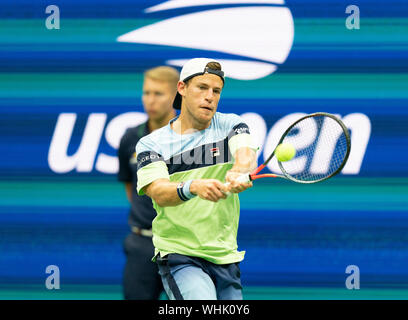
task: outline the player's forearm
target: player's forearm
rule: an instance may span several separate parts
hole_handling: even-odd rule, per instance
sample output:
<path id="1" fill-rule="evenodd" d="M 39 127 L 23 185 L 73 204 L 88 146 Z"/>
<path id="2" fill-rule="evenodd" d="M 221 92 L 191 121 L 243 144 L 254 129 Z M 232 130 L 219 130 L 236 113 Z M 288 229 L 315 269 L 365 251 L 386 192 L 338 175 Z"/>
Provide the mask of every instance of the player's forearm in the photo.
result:
<path id="1" fill-rule="evenodd" d="M 169 181 L 165 179 L 159 179 L 150 184 L 146 189 L 146 194 L 150 197 L 161 207 L 176 206 L 184 202 L 178 195 L 177 190 L 178 183 Z"/>
<path id="2" fill-rule="evenodd" d="M 216 179 L 198 179 L 186 181 L 184 184 L 179 187 L 179 183 L 171 182 L 166 179 L 158 179 L 146 187 L 146 194 L 154 200 L 160 207 L 176 206 L 183 203 L 188 200 L 198 196 L 202 199 L 216 202 L 227 197 L 225 194 L 228 190 L 226 186 L 223 183 Z"/>
<path id="3" fill-rule="evenodd" d="M 256 152 L 248 147 L 244 147 L 239 149 L 235 152 L 235 161 L 231 170 L 232 171 L 236 172 L 247 173 L 252 171 L 256 169 L 257 165 Z"/>

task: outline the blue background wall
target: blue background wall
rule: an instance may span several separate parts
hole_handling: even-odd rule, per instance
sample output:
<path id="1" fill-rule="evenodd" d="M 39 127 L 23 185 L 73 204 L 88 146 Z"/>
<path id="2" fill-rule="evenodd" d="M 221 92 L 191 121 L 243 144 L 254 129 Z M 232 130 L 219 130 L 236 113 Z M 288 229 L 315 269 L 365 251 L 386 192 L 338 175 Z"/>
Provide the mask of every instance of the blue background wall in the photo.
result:
<path id="1" fill-rule="evenodd" d="M 360 8 L 361 19 L 359 31 L 345 28 L 347 1 L 291 1 L 285 2 L 293 16 L 295 28 L 294 42 L 288 58 L 271 76 L 249 81 L 228 79 L 219 107 L 220 111 L 240 114 L 251 112 L 259 114 L 265 122 L 268 132 L 278 120 L 294 112 L 326 111 L 344 116 L 354 113 L 365 115 L 371 125 L 369 140 L 358 174 L 343 174 L 323 184 L 304 186 L 282 181 L 260 182 L 241 196 L 242 209 L 238 245 L 248 253 L 241 265 L 245 297 L 266 299 L 279 298 L 406 298 L 408 290 L 408 170 L 407 166 L 408 118 L 408 6 L 405 1 L 354 1 Z M 114 157 L 117 151 L 106 139 L 105 131 L 111 120 L 127 112 L 143 112 L 141 101 L 142 74 L 148 68 L 163 64 L 169 59 L 186 59 L 198 56 L 210 56 L 221 59 L 237 59 L 231 54 L 185 48 L 117 42 L 116 37 L 140 27 L 179 15 L 205 10 L 243 5 L 218 5 L 177 9 L 147 14 L 143 10 L 161 1 L 54 1 L 61 11 L 61 29 L 49 31 L 45 26 L 47 1 L 0 1 L 0 298 L 121 298 L 121 284 L 124 261 L 122 242 L 128 231 L 127 222 L 128 207 L 123 186 L 117 182 L 115 174 L 103 173 L 94 166 L 86 172 L 71 171 L 59 173 L 51 169 L 48 158 L 51 142 L 60 113 L 71 113 L 77 116 L 67 153 L 72 156 L 78 150 L 89 115 L 99 113 L 105 114 L 104 130 L 96 149 L 95 162 L 101 153 Z M 61 290 L 53 293 L 45 289 L 45 267 L 56 264 L 61 270 Z M 346 270 L 347 265 L 358 265 L 361 273 L 361 288 L 360 292 L 345 290 Z"/>

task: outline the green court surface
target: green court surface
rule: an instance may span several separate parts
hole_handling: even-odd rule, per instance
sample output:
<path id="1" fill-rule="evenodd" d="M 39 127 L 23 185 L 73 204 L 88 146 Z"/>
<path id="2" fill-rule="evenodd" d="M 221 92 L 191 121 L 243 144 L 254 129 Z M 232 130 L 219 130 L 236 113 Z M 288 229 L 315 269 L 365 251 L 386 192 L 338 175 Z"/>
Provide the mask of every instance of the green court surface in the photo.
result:
<path id="1" fill-rule="evenodd" d="M 408 289 L 368 289 L 362 288 L 358 290 L 349 290 L 345 288 L 316 288 L 288 287 L 245 287 L 243 292 L 244 294 L 244 300 L 404 300 L 408 299 Z M 13 285 L 8 288 L 5 286 L 0 286 L 0 299 L 5 300 L 122 300 L 121 286 L 117 285 L 61 285 L 60 290 L 47 290 L 44 285 Z"/>
<path id="2" fill-rule="evenodd" d="M 311 210 L 340 211 L 394 211 L 403 212 L 408 210 L 408 178 L 380 178 L 346 177 L 342 176 L 320 184 L 308 185 L 303 185 L 280 179 L 266 179 L 254 182 L 254 187 L 240 194 L 241 209 L 293 210 L 307 208 Z M 92 178 L 86 180 L 63 178 L 59 180 L 55 178 L 48 180 L 44 177 L 37 182 L 34 178 L 30 181 L 0 181 L 0 206 L 36 207 L 53 206 L 78 207 L 120 207 L 124 208 L 128 206 L 123 188 L 115 179 L 107 180 Z M 334 206 L 333 203 L 342 203 L 341 207 Z M 24 194 L 23 199 L 20 194 Z"/>

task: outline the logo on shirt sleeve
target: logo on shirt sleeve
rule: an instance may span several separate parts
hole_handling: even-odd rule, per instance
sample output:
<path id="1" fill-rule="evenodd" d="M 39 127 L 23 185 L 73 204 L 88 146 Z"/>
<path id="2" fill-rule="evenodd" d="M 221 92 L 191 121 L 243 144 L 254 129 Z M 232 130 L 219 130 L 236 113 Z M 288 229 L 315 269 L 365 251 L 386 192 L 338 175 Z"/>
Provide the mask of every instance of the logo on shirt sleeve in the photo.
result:
<path id="1" fill-rule="evenodd" d="M 239 123 L 238 125 L 234 126 L 232 131 L 231 136 L 237 135 L 240 134 L 250 134 L 249 127 L 244 123 Z"/>
<path id="2" fill-rule="evenodd" d="M 160 161 L 164 161 L 163 157 L 159 154 L 153 151 L 146 151 L 139 153 L 137 156 L 137 170 L 138 170 L 154 162 Z"/>

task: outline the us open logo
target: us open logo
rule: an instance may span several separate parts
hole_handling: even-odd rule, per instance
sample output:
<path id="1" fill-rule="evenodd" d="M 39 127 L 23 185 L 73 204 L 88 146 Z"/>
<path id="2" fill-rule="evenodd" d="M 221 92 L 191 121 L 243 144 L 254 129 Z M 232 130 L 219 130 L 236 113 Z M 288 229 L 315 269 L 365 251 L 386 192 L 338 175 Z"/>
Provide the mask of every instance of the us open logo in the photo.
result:
<path id="1" fill-rule="evenodd" d="M 214 56 L 222 65 L 227 77 L 242 80 L 252 80 L 265 77 L 276 71 L 279 65 L 283 64 L 287 58 L 292 47 L 294 36 L 294 22 L 290 11 L 282 0 L 170 0 L 144 10 L 146 14 L 180 8 L 199 7 L 200 11 L 173 17 L 134 30 L 118 37 L 117 41 L 121 42 L 181 47 L 215 52 Z M 239 4 L 239 7 L 220 8 L 207 10 L 201 8 L 209 5 L 213 6 L 224 4 Z M 167 59 L 166 64 L 176 66 L 183 66 L 188 59 Z M 216 57 L 217 53 L 229 57 L 224 59 Z"/>

